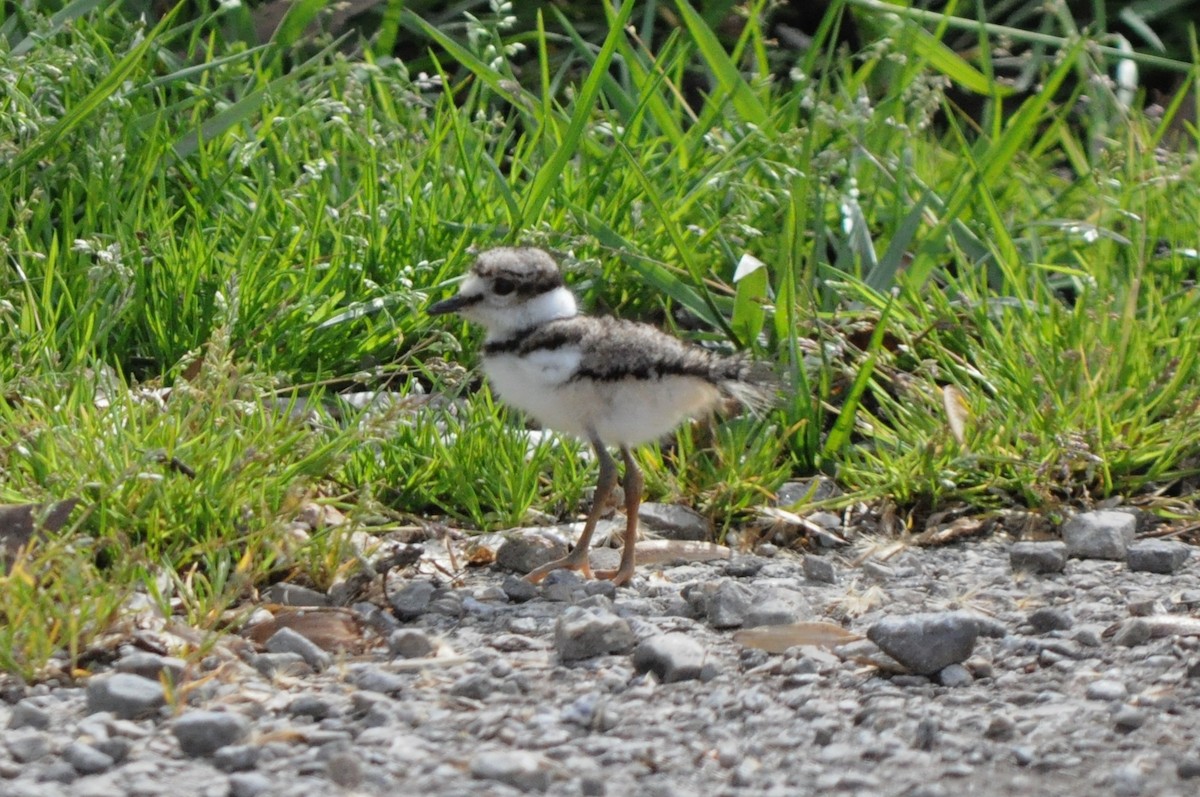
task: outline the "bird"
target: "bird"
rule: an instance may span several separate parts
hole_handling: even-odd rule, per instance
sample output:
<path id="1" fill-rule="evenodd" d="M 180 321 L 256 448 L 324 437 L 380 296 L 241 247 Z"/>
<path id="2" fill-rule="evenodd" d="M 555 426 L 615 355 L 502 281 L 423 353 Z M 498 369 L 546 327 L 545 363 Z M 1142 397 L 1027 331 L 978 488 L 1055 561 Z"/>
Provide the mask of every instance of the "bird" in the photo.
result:
<path id="1" fill-rule="evenodd" d="M 600 467 L 591 507 L 578 540 L 566 556 L 536 568 L 525 576 L 535 584 L 557 569 L 571 569 L 589 578 L 611 579 L 616 586 L 627 584 L 635 576 L 635 545 L 644 478 L 632 452 L 636 447 L 662 438 L 687 419 L 701 416 L 731 401 L 759 412 L 773 405 L 778 386 L 770 367 L 746 354 L 721 355 L 682 340 L 644 322 L 581 314 L 556 260 L 543 249 L 528 247 L 497 247 L 479 253 L 453 296 L 430 305 L 426 312 L 432 316 L 454 314 L 485 329 L 480 362 L 491 387 L 502 401 L 523 411 L 543 427 L 580 438 L 592 445 Z M 592 535 L 616 485 L 617 465 L 608 447 L 618 448 L 625 467 L 623 486 L 626 521 L 621 558 L 617 570 L 591 572 L 588 556 Z"/>

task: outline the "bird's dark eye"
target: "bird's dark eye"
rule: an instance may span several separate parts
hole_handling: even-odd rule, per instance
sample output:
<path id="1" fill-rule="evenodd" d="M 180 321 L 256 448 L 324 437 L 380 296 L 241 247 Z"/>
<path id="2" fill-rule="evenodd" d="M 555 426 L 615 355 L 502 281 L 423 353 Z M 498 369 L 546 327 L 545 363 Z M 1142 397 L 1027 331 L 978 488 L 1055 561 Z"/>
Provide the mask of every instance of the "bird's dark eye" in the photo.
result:
<path id="1" fill-rule="evenodd" d="M 516 287 L 513 281 L 503 278 L 499 278 L 494 281 L 492 287 L 495 294 L 502 296 L 512 293 Z"/>

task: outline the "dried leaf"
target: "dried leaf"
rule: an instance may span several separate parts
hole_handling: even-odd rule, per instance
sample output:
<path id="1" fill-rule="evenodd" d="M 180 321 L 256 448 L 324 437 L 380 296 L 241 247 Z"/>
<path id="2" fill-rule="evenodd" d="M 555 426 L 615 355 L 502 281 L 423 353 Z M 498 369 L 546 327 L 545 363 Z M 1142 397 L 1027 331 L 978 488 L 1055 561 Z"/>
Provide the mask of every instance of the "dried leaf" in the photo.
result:
<path id="1" fill-rule="evenodd" d="M 719 544 L 705 542 L 670 540 L 649 540 L 636 543 L 635 551 L 638 564 L 653 565 L 680 561 L 693 562 L 703 562 L 730 558 L 732 553 L 730 548 Z"/>
<path id="2" fill-rule="evenodd" d="M 978 517 L 962 517 L 950 523 L 933 527 L 915 536 L 913 540 L 917 545 L 925 546 L 944 545 L 968 537 L 979 535 L 990 527 L 989 519 Z"/>
<path id="3" fill-rule="evenodd" d="M 273 618 L 253 625 L 243 630 L 242 635 L 259 645 L 264 644 L 270 637 L 283 628 L 287 628 L 300 634 L 324 650 L 331 651 L 361 652 L 366 646 L 362 625 L 354 615 L 345 610 L 334 608 L 305 608 L 267 607 L 276 613 Z"/>
<path id="4" fill-rule="evenodd" d="M 943 403 L 951 433 L 960 446 L 965 446 L 965 432 L 967 423 L 970 419 L 970 412 L 964 396 L 957 388 L 951 385 L 942 387 Z"/>
<path id="5" fill-rule="evenodd" d="M 743 630 L 734 634 L 734 641 L 745 647 L 761 649 L 771 653 L 781 653 L 790 648 L 798 646 L 810 646 L 829 649 L 851 642 L 861 640 L 862 636 L 833 623 L 821 622 L 803 622 L 786 625 L 764 626 Z"/>

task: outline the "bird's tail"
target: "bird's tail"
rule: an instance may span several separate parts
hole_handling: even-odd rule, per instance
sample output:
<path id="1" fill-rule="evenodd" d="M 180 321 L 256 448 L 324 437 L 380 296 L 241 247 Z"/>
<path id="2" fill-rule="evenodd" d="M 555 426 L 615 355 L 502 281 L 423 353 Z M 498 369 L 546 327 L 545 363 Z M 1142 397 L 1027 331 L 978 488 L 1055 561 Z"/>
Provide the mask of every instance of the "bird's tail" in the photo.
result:
<path id="1" fill-rule="evenodd" d="M 779 379 L 769 365 L 745 353 L 740 353 L 714 361 L 710 374 L 710 378 L 725 396 L 744 406 L 756 415 L 763 414 L 777 403 L 781 386 Z"/>

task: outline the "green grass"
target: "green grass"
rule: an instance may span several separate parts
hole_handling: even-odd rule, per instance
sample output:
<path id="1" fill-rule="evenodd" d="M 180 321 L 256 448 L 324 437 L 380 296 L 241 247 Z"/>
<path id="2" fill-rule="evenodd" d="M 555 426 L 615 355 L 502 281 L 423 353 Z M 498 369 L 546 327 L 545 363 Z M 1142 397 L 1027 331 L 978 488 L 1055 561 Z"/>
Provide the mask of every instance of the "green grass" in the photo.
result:
<path id="1" fill-rule="evenodd" d="M 919 512 L 946 506 L 1060 508 L 1115 496 L 1154 495 L 1164 515 L 1195 515 L 1199 401 L 1196 224 L 1200 214 L 1196 124 L 1173 104 L 1154 117 L 1122 107 L 1104 81 L 1110 52 L 1076 41 L 1069 27 L 1030 34 L 1035 91 L 1018 96 L 982 58 L 970 63 L 942 44 L 921 15 L 882 16 L 858 0 L 833 9 L 807 55 L 775 50 L 754 13 L 735 40 L 721 41 L 703 15 L 674 4 L 675 28 L 664 38 L 651 10 L 610 9 L 606 37 L 586 37 L 557 14 L 527 32 L 483 11 L 454 39 L 407 13 L 391 21 L 434 42 L 434 49 L 408 63 L 300 37 L 299 18 L 268 47 L 246 45 L 244 8 L 146 26 L 126 22 L 118 4 L 74 3 L 53 19 L 26 14 L 0 19 L 0 187 L 0 502 L 81 499 L 68 525 L 0 580 L 0 668 L 34 678 L 48 663 L 74 668 L 134 592 L 206 629 L 259 585 L 287 575 L 325 585 L 354 565 L 345 538 L 371 518 L 441 518 L 476 529 L 510 528 L 534 511 L 569 519 L 581 509 L 595 466 L 577 441 L 533 438 L 473 383 L 477 331 L 423 314 L 470 262 L 470 248 L 518 241 L 559 252 L 586 306 L 634 318 L 688 320 L 679 333 L 715 346 L 750 348 L 775 364 L 784 386 L 779 408 L 766 416 L 684 427 L 672 442 L 641 451 L 650 498 L 687 502 L 711 516 L 722 533 L 747 520 L 786 478 L 826 471 L 845 489 L 845 502 L 886 499 Z M 313 501 L 345 510 L 349 526 L 298 537 L 289 524 Z M 833 35 L 853 4 L 875 43 L 855 59 L 840 52 Z M 941 389 L 955 386 L 969 410 L 963 441 L 951 433 Z M 390 390 L 402 400 L 360 412 L 339 404 L 338 394 Z M 984 112 L 970 118 L 946 98 L 952 84 L 985 94 Z M 953 30 L 976 30 L 983 53 L 999 30 L 957 19 Z M 748 253 L 766 265 L 735 283 L 736 265 Z M 1194 84 L 1200 66 L 1168 61 Z"/>

